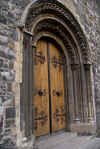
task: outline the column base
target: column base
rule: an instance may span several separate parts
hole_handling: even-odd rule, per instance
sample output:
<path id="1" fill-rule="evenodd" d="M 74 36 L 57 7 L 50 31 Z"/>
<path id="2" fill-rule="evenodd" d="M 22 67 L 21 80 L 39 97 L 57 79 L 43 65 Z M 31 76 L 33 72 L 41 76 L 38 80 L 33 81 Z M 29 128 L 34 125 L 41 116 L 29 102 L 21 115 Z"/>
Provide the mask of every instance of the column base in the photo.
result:
<path id="1" fill-rule="evenodd" d="M 90 133 L 92 135 L 96 133 L 96 128 L 95 124 L 87 123 L 76 123 L 74 124 L 70 124 L 70 128 L 71 132 L 75 132 L 79 134 L 89 135 Z"/>
<path id="2" fill-rule="evenodd" d="M 99 138 L 100 138 L 100 129 L 97 129 L 96 133 L 96 137 Z"/>
<path id="3" fill-rule="evenodd" d="M 36 149 L 35 142 L 35 136 L 33 134 L 31 137 L 27 138 L 28 137 L 17 138 L 18 142 L 17 140 L 18 143 L 17 144 L 17 149 Z"/>
<path id="4" fill-rule="evenodd" d="M 80 119 L 78 118 L 77 118 L 73 120 L 74 125 L 75 124 L 79 124 L 80 123 Z"/>

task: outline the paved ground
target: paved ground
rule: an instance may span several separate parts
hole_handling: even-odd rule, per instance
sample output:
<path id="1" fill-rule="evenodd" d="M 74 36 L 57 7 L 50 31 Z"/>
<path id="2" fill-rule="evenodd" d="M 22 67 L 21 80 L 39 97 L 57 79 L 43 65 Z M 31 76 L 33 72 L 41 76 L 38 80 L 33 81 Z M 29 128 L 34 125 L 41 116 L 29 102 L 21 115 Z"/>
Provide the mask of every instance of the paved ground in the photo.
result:
<path id="1" fill-rule="evenodd" d="M 77 136 L 77 134 L 73 133 L 68 133 L 64 132 L 62 133 L 50 136 L 46 136 L 38 139 L 37 141 L 37 145 L 38 149 L 100 149 L 100 138 L 94 138 L 91 136 Z"/>

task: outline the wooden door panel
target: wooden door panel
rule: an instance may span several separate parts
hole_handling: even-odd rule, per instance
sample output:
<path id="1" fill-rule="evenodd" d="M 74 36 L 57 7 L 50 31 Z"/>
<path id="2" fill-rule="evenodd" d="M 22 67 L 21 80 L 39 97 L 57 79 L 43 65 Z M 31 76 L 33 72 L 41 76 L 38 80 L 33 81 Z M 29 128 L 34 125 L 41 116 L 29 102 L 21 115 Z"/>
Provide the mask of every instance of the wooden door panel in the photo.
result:
<path id="1" fill-rule="evenodd" d="M 64 60 L 64 58 L 61 52 L 51 43 L 49 43 L 50 62 L 50 77 L 51 93 L 51 108 L 52 108 L 51 110 L 52 116 L 51 115 L 52 120 L 52 129 L 53 133 L 55 131 L 61 130 L 59 129 L 64 129 L 65 127 L 65 109 L 64 104 L 65 106 L 64 101 L 64 63 L 65 65 Z"/>
<path id="2" fill-rule="evenodd" d="M 41 40 L 42 41 L 38 41 L 36 50 L 34 54 L 34 82 L 35 80 L 34 85 L 35 90 L 34 93 L 34 118 L 35 116 L 34 125 L 34 130 L 35 136 L 39 136 L 41 135 L 48 134 L 50 132 L 49 117 L 49 102 L 48 85 L 48 65 L 47 48 L 47 44 L 46 42 Z"/>
<path id="3" fill-rule="evenodd" d="M 64 66 L 65 64 L 63 55 L 58 48 L 57 48 L 51 43 L 43 40 L 39 40 L 41 41 L 38 41 L 36 50 L 34 56 L 34 80 L 34 85 L 35 89 L 34 94 L 34 130 L 35 136 L 45 135 L 46 134 L 50 133 L 50 128 L 52 128 L 52 132 L 54 132 L 65 128 L 65 117 L 64 96 Z"/>

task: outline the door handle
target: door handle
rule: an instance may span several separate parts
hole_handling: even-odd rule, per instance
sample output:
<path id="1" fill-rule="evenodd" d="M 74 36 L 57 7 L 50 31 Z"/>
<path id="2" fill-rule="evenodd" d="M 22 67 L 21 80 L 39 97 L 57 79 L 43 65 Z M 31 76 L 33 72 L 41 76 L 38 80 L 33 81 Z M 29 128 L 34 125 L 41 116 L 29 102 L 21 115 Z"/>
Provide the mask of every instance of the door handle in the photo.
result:
<path id="1" fill-rule="evenodd" d="M 45 96 L 46 94 L 46 90 L 44 89 L 45 90 L 40 89 L 39 91 L 38 89 L 38 95 L 41 96 Z"/>
<path id="2" fill-rule="evenodd" d="M 58 96 L 59 98 L 62 94 L 62 91 L 56 91 L 54 88 L 53 92 L 53 96 Z"/>

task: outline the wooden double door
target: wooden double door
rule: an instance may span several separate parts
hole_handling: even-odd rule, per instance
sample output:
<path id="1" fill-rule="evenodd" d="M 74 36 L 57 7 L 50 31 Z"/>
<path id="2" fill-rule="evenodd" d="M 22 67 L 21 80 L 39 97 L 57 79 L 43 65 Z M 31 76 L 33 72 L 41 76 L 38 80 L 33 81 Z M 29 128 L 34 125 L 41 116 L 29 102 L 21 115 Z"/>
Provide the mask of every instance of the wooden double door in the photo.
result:
<path id="1" fill-rule="evenodd" d="M 36 51 L 35 49 L 34 56 L 34 132 L 35 136 L 39 136 L 47 134 L 58 131 L 65 128 L 66 126 L 66 114 L 65 106 L 64 83 L 64 78 L 65 60 L 64 56 L 62 53 L 60 49 L 55 46 L 52 42 L 44 40 L 39 40 L 37 44 Z"/>

